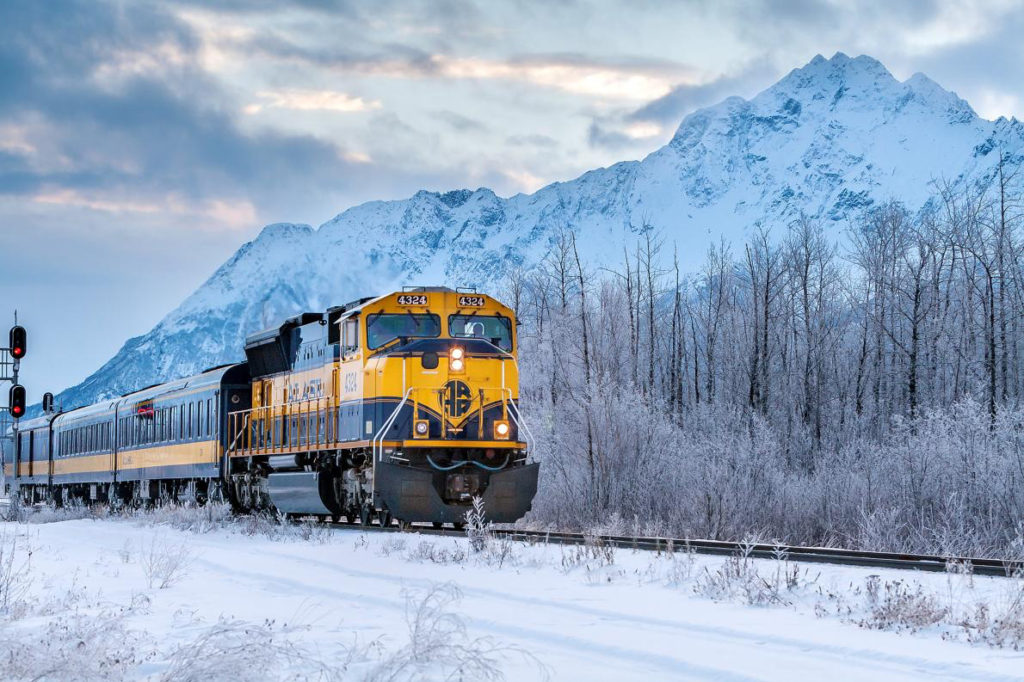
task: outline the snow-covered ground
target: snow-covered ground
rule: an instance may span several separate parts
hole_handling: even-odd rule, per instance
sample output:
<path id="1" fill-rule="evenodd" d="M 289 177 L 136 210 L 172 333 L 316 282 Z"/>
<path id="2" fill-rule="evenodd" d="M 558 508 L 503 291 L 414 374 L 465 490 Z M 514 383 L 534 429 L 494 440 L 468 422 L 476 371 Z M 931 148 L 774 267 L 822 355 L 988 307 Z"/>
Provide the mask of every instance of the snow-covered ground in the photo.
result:
<path id="1" fill-rule="evenodd" d="M 1013 649 L 1013 632 L 991 626 L 1024 592 L 1024 581 L 957 574 L 923 574 L 826 566 L 792 566 L 783 561 L 730 559 L 537 544 L 532 546 L 492 540 L 482 552 L 474 552 L 467 539 L 304 526 L 277 527 L 266 521 L 230 519 L 222 512 L 171 511 L 136 517 L 0 525 L 0 678 L 290 679 L 489 679 L 500 673 L 509 680 L 754 679 L 904 680 L 921 678 L 971 680 L 1024 679 L 1024 654 Z M 957 626 L 957 620 L 977 617 L 979 604 L 987 605 L 987 628 Z M 967 641 L 985 637 L 1004 646 Z"/>

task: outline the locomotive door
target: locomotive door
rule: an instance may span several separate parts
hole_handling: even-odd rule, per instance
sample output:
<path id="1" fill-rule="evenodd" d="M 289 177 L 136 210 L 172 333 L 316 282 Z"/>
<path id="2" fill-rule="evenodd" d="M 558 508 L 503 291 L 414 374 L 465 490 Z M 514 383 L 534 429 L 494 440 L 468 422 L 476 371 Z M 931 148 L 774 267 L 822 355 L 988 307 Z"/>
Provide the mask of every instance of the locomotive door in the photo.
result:
<path id="1" fill-rule="evenodd" d="M 254 446 L 261 448 L 272 445 L 271 440 L 273 430 L 273 417 L 272 380 L 253 380 L 252 401 L 252 430 Z"/>
<path id="2" fill-rule="evenodd" d="M 28 477 L 31 478 L 34 474 L 34 444 L 35 440 L 34 437 L 35 431 L 28 431 L 28 449 L 29 453 L 28 462 Z"/>

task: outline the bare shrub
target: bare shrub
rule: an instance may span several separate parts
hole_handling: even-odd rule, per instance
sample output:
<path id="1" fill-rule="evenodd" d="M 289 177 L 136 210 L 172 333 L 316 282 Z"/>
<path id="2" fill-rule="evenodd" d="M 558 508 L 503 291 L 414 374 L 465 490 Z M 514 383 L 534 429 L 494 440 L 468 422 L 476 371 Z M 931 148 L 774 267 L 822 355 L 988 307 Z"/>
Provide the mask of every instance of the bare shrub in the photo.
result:
<path id="1" fill-rule="evenodd" d="M 472 507 L 466 514 L 466 532 L 472 551 L 480 554 L 486 550 L 492 539 L 492 524 L 487 521 L 484 506 L 483 499 L 475 495 L 472 500 Z"/>
<path id="2" fill-rule="evenodd" d="M 99 505 L 89 505 L 80 500 L 71 500 L 59 507 L 48 505 L 39 505 L 26 508 L 13 498 L 11 503 L 17 507 L 14 519 L 21 523 L 32 524 L 46 524 L 73 520 L 102 518 L 106 517 L 106 509 Z"/>
<path id="3" fill-rule="evenodd" d="M 688 582 L 691 578 L 693 573 L 695 562 L 695 553 L 687 544 L 682 551 L 675 551 L 673 548 L 664 555 L 669 559 L 670 563 L 666 573 L 666 580 L 669 585 L 675 586 L 679 586 Z"/>
<path id="4" fill-rule="evenodd" d="M 407 544 L 406 539 L 401 537 L 388 537 L 378 546 L 377 555 L 387 557 L 394 553 L 398 552 L 399 553 L 405 551 Z"/>
<path id="5" fill-rule="evenodd" d="M 588 535 L 582 545 L 561 546 L 561 565 L 564 573 L 581 566 L 589 570 L 613 565 L 615 560 L 615 550 L 614 546 L 604 543 L 599 536 Z"/>
<path id="6" fill-rule="evenodd" d="M 208 682 L 212 680 L 230 680 L 325 679 L 330 680 L 341 679 L 351 663 L 359 654 L 359 649 L 343 649 L 345 656 L 335 661 L 326 660 L 319 653 L 299 641 L 309 628 L 279 627 L 272 620 L 257 624 L 237 620 L 223 619 L 191 641 L 177 647 L 170 655 L 166 668 L 159 679 L 166 682 Z"/>
<path id="7" fill-rule="evenodd" d="M 41 628 L 0 627 L 0 648 L 4 653 L 0 658 L 0 680 L 70 680 L 83 681 L 123 679 L 138 665 L 145 660 L 141 635 L 125 628 L 125 619 L 131 610 L 121 609 L 101 609 L 61 613 L 49 618 Z"/>
<path id="8" fill-rule="evenodd" d="M 461 592 L 452 582 L 433 586 L 424 594 L 406 593 L 406 621 L 408 629 L 408 640 L 403 646 L 385 658 L 366 678 L 368 682 L 389 682 L 395 680 L 425 679 L 474 680 L 504 680 L 500 665 L 508 656 L 520 656 L 537 665 L 539 675 L 546 679 L 547 672 L 535 657 L 520 648 L 499 644 L 489 637 L 470 638 L 464 620 L 452 610 L 461 598 Z"/>
<path id="9" fill-rule="evenodd" d="M 153 537 L 148 546 L 143 549 L 141 560 L 149 588 L 167 589 L 180 581 L 186 574 L 192 558 L 188 544 L 173 544 L 160 537 Z"/>
<path id="10" fill-rule="evenodd" d="M 1024 650 L 1024 577 L 1012 579 L 1008 586 L 1001 593 L 992 598 L 986 603 L 976 603 L 968 613 L 958 619 L 958 623 L 968 641 L 984 643 L 997 648 L 1010 648 L 1016 651 Z"/>
<path id="11" fill-rule="evenodd" d="M 211 502 L 201 506 L 170 504 L 147 510 L 137 510 L 131 515 L 143 525 L 150 526 L 166 526 L 177 530 L 201 534 L 232 527 L 238 522 L 229 504 Z"/>
<path id="12" fill-rule="evenodd" d="M 407 553 L 406 558 L 412 561 L 427 561 L 438 564 L 460 564 L 466 561 L 466 552 L 460 545 L 455 544 L 450 547 L 443 545 L 439 546 L 433 542 L 421 541 Z"/>
<path id="13" fill-rule="evenodd" d="M 874 629 L 916 632 L 921 629 L 940 623 L 950 613 L 933 594 L 925 592 L 920 584 L 912 586 L 901 580 L 883 581 L 876 575 L 868 578 L 865 585 L 865 601 L 868 608 L 868 616 L 858 621 L 861 626 Z"/>
<path id="14" fill-rule="evenodd" d="M 771 570 L 764 575 L 759 571 L 756 560 L 750 557 L 752 545 L 745 545 L 743 549 L 722 562 L 714 572 L 706 568 L 694 583 L 694 590 L 697 594 L 715 600 L 739 600 L 750 605 L 762 606 L 773 605 L 787 605 L 791 603 L 788 594 L 814 582 L 817 578 L 810 578 L 807 570 L 789 562 L 784 552 L 778 550 Z"/>
<path id="15" fill-rule="evenodd" d="M 262 536 L 272 539 L 278 539 L 287 532 L 284 528 L 287 524 L 287 519 L 282 515 L 278 515 L 267 512 L 254 512 L 243 515 L 240 519 L 240 531 L 246 536 Z"/>
<path id="16" fill-rule="evenodd" d="M 507 536 L 501 536 L 496 538 L 492 538 L 488 545 L 487 552 L 483 555 L 488 564 L 495 565 L 500 568 L 507 562 L 514 563 L 518 560 L 515 550 L 515 542 Z"/>
<path id="17" fill-rule="evenodd" d="M 334 536 L 333 530 L 327 525 L 316 520 L 304 519 L 294 526 L 296 533 L 294 537 L 301 541 L 316 544 L 324 545 L 328 544 L 333 540 Z"/>
<path id="18" fill-rule="evenodd" d="M 15 532 L 5 529 L 0 532 L 0 616 L 19 617 L 26 607 L 25 600 L 31 585 L 30 564 L 32 549 L 25 540 L 20 546 L 18 536 Z"/>

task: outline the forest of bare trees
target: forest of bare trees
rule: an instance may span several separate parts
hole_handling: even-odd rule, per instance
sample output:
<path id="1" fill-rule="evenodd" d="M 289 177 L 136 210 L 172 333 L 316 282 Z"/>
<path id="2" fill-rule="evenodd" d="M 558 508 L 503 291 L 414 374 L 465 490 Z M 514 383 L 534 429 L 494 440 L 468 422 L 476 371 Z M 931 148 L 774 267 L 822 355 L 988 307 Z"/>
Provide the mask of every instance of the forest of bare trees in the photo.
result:
<path id="1" fill-rule="evenodd" d="M 615 270 L 596 270 L 579 258 L 574 232 L 566 231 L 540 269 L 511 276 L 505 295 L 519 314 L 524 407 L 529 411 L 544 467 L 533 522 L 733 539 L 755 536 L 791 543 L 831 543 L 864 547 L 974 554 L 1024 552 L 1024 203 L 1016 167 L 1003 166 L 985 183 L 937 184 L 937 196 L 926 210 L 912 213 L 896 201 L 875 207 L 849 225 L 803 218 L 787 226 L 753 226 L 744 245 L 715 244 L 697 273 L 683 273 L 657 226 L 644 225 Z"/>

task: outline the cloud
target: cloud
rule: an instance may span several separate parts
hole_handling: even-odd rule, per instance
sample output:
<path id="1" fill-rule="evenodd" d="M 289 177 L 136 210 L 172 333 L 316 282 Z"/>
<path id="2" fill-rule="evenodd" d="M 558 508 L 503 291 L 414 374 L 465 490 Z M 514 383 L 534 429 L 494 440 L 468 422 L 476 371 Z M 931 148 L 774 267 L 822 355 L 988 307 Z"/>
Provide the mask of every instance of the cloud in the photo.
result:
<path id="1" fill-rule="evenodd" d="M 477 120 L 456 112 L 448 110 L 441 110 L 433 113 L 433 117 L 446 123 L 453 129 L 460 132 L 480 131 L 480 132 L 488 130 L 488 126 Z"/>
<path id="2" fill-rule="evenodd" d="M 506 137 L 506 143 L 513 146 L 527 146 L 542 147 L 546 148 L 555 147 L 559 145 L 558 141 L 552 137 L 541 134 L 530 134 L 528 135 L 515 135 Z"/>
<path id="3" fill-rule="evenodd" d="M 531 193 L 536 191 L 550 182 L 526 170 L 508 170 L 503 172 L 506 178 L 516 187 L 522 192 Z"/>
<path id="4" fill-rule="evenodd" d="M 274 108 L 307 111 L 330 111 L 346 113 L 366 111 L 372 109 L 378 109 L 382 106 L 380 100 L 368 100 L 342 92 L 327 90 L 313 90 L 291 89 L 280 91 L 260 91 L 256 95 L 267 102 L 248 105 L 244 110 L 248 114 L 258 113 L 267 107 Z"/>
<path id="5" fill-rule="evenodd" d="M 457 79 L 495 79 L 519 81 L 546 88 L 552 88 L 579 95 L 604 99 L 645 100 L 667 94 L 672 86 L 671 74 L 658 73 L 648 67 L 619 64 L 604 64 L 577 58 L 551 57 L 533 57 L 514 60 L 498 60 L 478 58 L 457 58 L 440 55 L 431 55 L 430 60 L 435 76 Z"/>
<path id="6" fill-rule="evenodd" d="M 587 134 L 588 143 L 594 147 L 602 147 L 610 149 L 619 150 L 633 146 L 635 140 L 621 131 L 613 129 L 595 120 L 591 122 Z"/>
<path id="7" fill-rule="evenodd" d="M 64 207 L 84 208 L 93 211 L 120 215 L 143 214 L 159 214 L 198 221 L 201 227 L 212 225 L 240 230 L 251 228 L 257 222 L 257 211 L 251 202 L 245 200 L 227 201 L 213 199 L 200 202 L 188 201 L 173 193 L 163 197 L 140 201 L 126 199 L 116 196 L 105 198 L 94 193 L 84 194 L 72 188 L 39 192 L 30 198 L 36 203 Z"/>
<path id="8" fill-rule="evenodd" d="M 233 226 L 264 211 L 281 211 L 303 199 L 337 189 L 369 162 L 368 155 L 339 149 L 333 142 L 310 135 L 268 130 L 244 131 L 230 112 L 236 110 L 228 96 L 197 63 L 200 43 L 189 27 L 171 15 L 147 4 L 61 3 L 4 3 L 0 8 L 0 25 L 5 26 L 0 56 L 0 193 L 23 194 L 49 202 L 74 202 L 91 210 L 138 212 L 148 207 L 215 219 Z M 267 94 L 267 106 L 298 109 L 359 110 L 377 108 L 380 103 L 332 91 L 284 90 Z M 151 61 L 130 57 L 137 54 L 174 56 L 157 69 Z M 195 204 L 189 214 L 182 204 Z"/>
<path id="9" fill-rule="evenodd" d="M 706 76 L 692 67 L 670 61 L 635 58 L 604 59 L 577 53 L 553 54 L 534 54 L 497 58 L 478 56 L 458 56 L 411 46 L 390 44 L 378 46 L 376 51 L 360 51 L 332 45 L 297 44 L 284 35 L 264 33 L 245 37 L 235 47 L 239 52 L 257 52 L 269 58 L 313 65 L 343 73 L 403 79 L 498 80 L 518 82 L 592 98 L 635 101 L 649 100 L 667 94 L 675 84 L 682 82 L 695 83 Z"/>
<path id="10" fill-rule="evenodd" d="M 695 85 L 689 84 L 677 85 L 664 95 L 640 107 L 629 115 L 628 119 L 633 121 L 677 125 L 685 115 L 699 108 L 711 105 L 733 95 L 750 95 L 753 89 L 761 87 L 770 82 L 775 75 L 772 68 L 761 61 L 750 68 L 742 69 L 738 74 L 723 76 L 709 82 Z"/>

